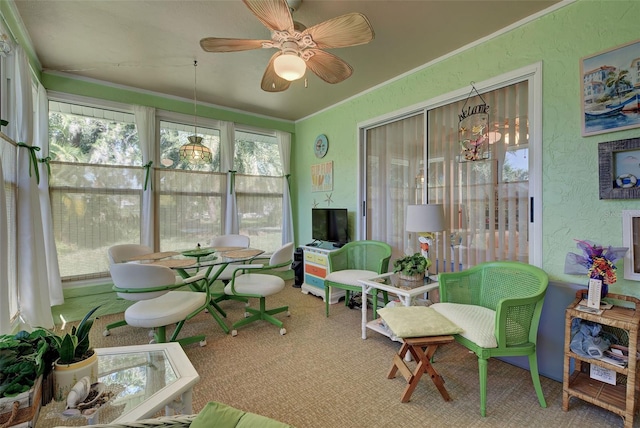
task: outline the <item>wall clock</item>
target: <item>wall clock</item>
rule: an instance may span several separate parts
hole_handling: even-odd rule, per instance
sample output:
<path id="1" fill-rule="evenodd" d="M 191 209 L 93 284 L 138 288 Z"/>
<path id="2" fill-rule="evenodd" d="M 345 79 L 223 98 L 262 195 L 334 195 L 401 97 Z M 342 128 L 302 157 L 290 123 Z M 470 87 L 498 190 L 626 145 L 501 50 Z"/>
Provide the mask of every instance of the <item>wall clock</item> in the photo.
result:
<path id="1" fill-rule="evenodd" d="M 328 148 L 328 140 L 325 134 L 321 134 L 315 139 L 314 146 L 314 152 L 316 157 L 318 158 L 322 158 L 327 154 Z"/>

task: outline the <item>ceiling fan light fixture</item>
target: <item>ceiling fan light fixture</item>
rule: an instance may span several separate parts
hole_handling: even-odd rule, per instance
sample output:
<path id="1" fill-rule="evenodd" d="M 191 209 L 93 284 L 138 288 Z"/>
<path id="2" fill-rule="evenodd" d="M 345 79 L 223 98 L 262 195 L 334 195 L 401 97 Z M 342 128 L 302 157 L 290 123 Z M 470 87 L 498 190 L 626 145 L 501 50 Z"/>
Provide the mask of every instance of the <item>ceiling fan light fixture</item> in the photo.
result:
<path id="1" fill-rule="evenodd" d="M 306 65 L 304 60 L 294 53 L 284 53 L 276 58 L 273 62 L 275 73 L 285 80 L 292 81 L 302 78 L 306 71 Z"/>

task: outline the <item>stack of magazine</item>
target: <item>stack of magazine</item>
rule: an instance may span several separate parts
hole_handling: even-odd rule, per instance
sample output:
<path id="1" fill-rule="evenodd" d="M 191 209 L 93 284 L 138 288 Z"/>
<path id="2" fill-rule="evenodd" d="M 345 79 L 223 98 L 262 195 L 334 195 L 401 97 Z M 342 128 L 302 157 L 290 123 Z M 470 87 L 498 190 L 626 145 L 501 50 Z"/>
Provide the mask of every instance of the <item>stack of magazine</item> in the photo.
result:
<path id="1" fill-rule="evenodd" d="M 627 367 L 628 363 L 629 356 L 627 347 L 616 345 L 611 345 L 610 349 L 604 351 L 603 356 L 598 360 L 604 361 L 622 368 Z"/>
<path id="2" fill-rule="evenodd" d="M 600 303 L 600 308 L 589 307 L 586 299 L 582 299 L 576 307 L 577 310 L 598 315 L 603 314 L 604 310 L 609 309 L 613 307 L 613 305 L 609 303 L 603 302 Z"/>

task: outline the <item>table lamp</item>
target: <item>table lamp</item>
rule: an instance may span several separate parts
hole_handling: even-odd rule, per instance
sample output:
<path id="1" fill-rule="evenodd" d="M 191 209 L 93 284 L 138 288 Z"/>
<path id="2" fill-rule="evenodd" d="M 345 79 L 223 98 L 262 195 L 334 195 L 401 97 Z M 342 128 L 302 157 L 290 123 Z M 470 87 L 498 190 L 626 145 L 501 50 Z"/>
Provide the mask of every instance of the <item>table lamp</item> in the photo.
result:
<path id="1" fill-rule="evenodd" d="M 418 233 L 418 241 L 420 242 L 421 254 L 428 259 L 429 247 L 433 242 L 433 236 L 431 232 L 437 232 L 445 229 L 444 211 L 442 204 L 428 204 L 424 205 L 408 205 L 406 212 L 406 231 Z"/>

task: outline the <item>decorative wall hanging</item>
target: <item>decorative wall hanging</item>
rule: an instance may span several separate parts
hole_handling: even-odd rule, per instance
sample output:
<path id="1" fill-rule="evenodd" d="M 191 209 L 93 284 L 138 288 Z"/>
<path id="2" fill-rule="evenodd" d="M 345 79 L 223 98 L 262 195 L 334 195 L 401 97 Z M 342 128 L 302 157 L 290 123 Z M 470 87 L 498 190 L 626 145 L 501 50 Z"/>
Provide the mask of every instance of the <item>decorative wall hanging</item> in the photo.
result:
<path id="1" fill-rule="evenodd" d="M 312 192 L 329 191 L 333 191 L 333 162 L 329 161 L 321 164 L 311 165 L 312 187 Z"/>
<path id="2" fill-rule="evenodd" d="M 329 194 L 326 194 L 325 202 L 326 202 L 329 207 L 333 201 L 332 198 L 332 193 L 327 193 Z"/>
<path id="3" fill-rule="evenodd" d="M 581 59 L 580 64 L 582 115 L 582 135 L 587 136 L 633 128 L 640 127 L 640 90 L 634 84 L 637 78 L 633 76 L 640 66 L 640 39 Z"/>
<path id="4" fill-rule="evenodd" d="M 599 161 L 599 199 L 640 199 L 640 138 L 635 138 L 608 142 L 599 143 L 598 147 Z"/>
<path id="5" fill-rule="evenodd" d="M 462 107 L 459 117 L 458 133 L 461 146 L 461 153 L 457 160 L 460 162 L 464 162 L 481 160 L 490 158 L 487 149 L 489 138 L 489 107 L 472 82 L 471 84 L 472 88 Z M 470 100 L 478 96 L 481 102 L 474 105 L 469 104 Z"/>

